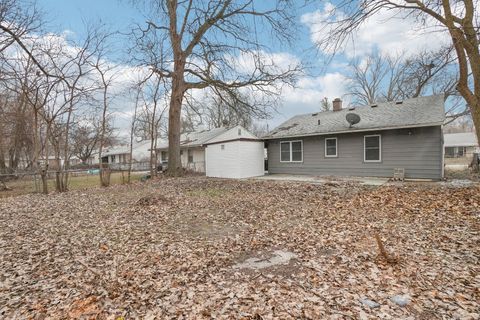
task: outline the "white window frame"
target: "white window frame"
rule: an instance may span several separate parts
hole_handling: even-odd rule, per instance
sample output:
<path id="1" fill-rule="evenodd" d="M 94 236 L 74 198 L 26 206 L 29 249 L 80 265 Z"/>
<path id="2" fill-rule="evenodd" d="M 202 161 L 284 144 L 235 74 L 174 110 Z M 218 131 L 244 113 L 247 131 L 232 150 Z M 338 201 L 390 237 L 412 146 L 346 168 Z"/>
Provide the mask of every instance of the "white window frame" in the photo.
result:
<path id="1" fill-rule="evenodd" d="M 337 137 L 332 137 L 330 138 L 325 138 L 325 143 L 324 141 L 325 147 L 325 157 L 338 157 L 338 141 Z M 327 140 L 335 140 L 335 155 L 327 155 Z"/>
<path id="2" fill-rule="evenodd" d="M 279 151 L 280 157 L 280 162 L 283 163 L 302 163 L 303 161 L 303 151 L 304 153 L 303 146 L 303 140 L 292 140 L 290 141 L 280 141 L 280 153 Z M 292 143 L 296 142 L 300 142 L 301 144 L 301 160 L 299 161 L 293 161 L 292 158 L 293 153 L 292 144 Z M 289 154 L 290 156 L 288 161 L 282 161 L 282 143 L 286 143 L 290 145 L 290 150 Z"/>
<path id="3" fill-rule="evenodd" d="M 377 163 L 382 162 L 382 138 L 380 134 L 376 134 L 372 135 L 365 135 L 364 138 L 364 144 L 363 148 L 364 158 L 364 162 L 370 162 Z M 366 141 L 365 143 L 367 137 L 379 137 L 379 159 L 377 160 L 366 160 Z"/>

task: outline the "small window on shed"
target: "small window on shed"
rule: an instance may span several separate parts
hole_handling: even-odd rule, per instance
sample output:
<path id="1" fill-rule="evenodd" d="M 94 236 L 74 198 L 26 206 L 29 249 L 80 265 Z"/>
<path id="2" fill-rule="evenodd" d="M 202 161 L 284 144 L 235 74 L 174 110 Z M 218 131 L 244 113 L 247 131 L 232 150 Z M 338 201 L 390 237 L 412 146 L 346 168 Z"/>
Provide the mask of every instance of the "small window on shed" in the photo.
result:
<path id="1" fill-rule="evenodd" d="M 240 137 L 242 133 L 241 129 L 238 129 L 238 134 Z"/>
<path id="2" fill-rule="evenodd" d="M 225 150 L 225 145 L 223 143 L 221 146 L 221 150 Z"/>

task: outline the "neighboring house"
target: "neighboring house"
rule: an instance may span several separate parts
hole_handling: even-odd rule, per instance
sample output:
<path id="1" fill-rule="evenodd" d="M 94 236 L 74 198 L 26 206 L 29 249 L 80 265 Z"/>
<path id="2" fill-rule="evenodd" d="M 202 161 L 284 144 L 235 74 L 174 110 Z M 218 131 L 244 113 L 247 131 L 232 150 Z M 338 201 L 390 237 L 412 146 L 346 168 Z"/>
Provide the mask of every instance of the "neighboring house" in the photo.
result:
<path id="1" fill-rule="evenodd" d="M 182 167 L 197 172 L 205 172 L 205 143 L 214 138 L 227 131 L 229 129 L 222 127 L 209 130 L 203 130 L 181 134 L 180 138 L 181 158 Z M 156 151 L 160 156 L 162 163 L 168 163 L 168 141 L 158 144 Z"/>
<path id="2" fill-rule="evenodd" d="M 86 159 L 85 163 L 83 163 L 81 159 L 78 156 L 74 155 L 70 158 L 70 166 L 76 166 L 87 165 L 92 166 L 90 165 L 95 165 L 99 164 L 98 151 L 94 150 L 96 151 L 93 151 L 89 158 Z"/>
<path id="3" fill-rule="evenodd" d="M 439 179 L 443 178 L 443 141 L 442 126 L 445 118 L 443 94 L 426 97 L 420 97 L 403 101 L 373 104 L 369 106 L 342 109 L 341 100 L 336 98 L 333 103 L 333 111 L 321 112 L 295 116 L 275 129 L 266 136 L 268 147 L 268 173 L 310 174 L 322 175 L 392 177 L 395 169 L 403 169 L 406 178 L 416 178 Z M 361 120 L 352 126 L 346 119 L 348 114 L 356 114 Z M 356 116 L 349 116 L 352 123 Z"/>
<path id="4" fill-rule="evenodd" d="M 110 165 L 108 166 L 113 169 L 120 169 L 124 170 L 128 169 L 129 164 L 130 160 L 130 145 L 124 145 L 122 146 L 115 146 L 105 149 L 102 153 L 102 163 L 106 163 Z M 132 161 L 135 170 L 149 170 L 150 152 L 150 140 L 146 140 L 138 142 L 134 142 L 132 150 Z"/>
<path id="5" fill-rule="evenodd" d="M 197 172 L 206 172 L 207 176 L 215 177 L 236 178 L 242 178 L 260 175 L 264 174 L 263 166 L 264 148 L 264 142 L 241 126 L 236 126 L 232 128 L 221 127 L 208 130 L 204 130 L 182 134 L 180 143 L 182 167 Z M 157 148 L 157 152 L 161 154 L 162 163 L 168 162 L 168 143 L 166 142 Z"/>
<path id="6" fill-rule="evenodd" d="M 54 156 L 48 156 L 48 170 L 57 170 L 61 169 L 58 166 L 63 167 L 64 163 L 64 159 L 62 158 L 58 159 Z M 46 166 L 47 162 L 47 158 L 43 157 L 45 156 L 40 156 L 40 157 L 38 160 L 38 166 L 39 164 L 40 168 L 44 168 Z"/>
<path id="7" fill-rule="evenodd" d="M 478 153 L 480 150 L 477 138 L 474 132 L 466 132 L 462 133 L 452 133 L 444 135 L 445 159 L 445 164 L 447 167 L 453 165 L 468 166 L 472 161 L 474 153 Z"/>

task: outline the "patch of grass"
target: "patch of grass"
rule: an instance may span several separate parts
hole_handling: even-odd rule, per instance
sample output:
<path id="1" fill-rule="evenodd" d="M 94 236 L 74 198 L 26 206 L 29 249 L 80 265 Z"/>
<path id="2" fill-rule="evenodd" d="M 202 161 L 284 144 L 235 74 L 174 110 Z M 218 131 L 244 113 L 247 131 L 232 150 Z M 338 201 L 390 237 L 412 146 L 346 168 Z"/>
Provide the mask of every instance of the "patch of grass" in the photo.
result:
<path id="1" fill-rule="evenodd" d="M 7 182 L 7 185 L 10 190 L 0 191 L 0 198 L 4 198 L 38 192 L 41 192 L 41 179 L 37 176 L 37 189 L 35 186 L 35 182 L 33 176 L 25 177 L 18 180 Z M 68 188 L 70 190 L 76 190 L 88 188 L 100 187 L 99 175 L 82 174 L 77 176 L 72 175 L 69 177 Z M 124 184 L 127 180 L 127 173 L 116 172 L 111 174 L 111 185 Z M 55 179 L 49 179 L 48 184 L 49 192 L 55 192 Z M 131 178 L 131 182 L 139 181 L 144 174 L 132 173 Z"/>
<path id="2" fill-rule="evenodd" d="M 206 189 L 192 190 L 187 192 L 188 197 L 189 196 L 198 197 L 219 197 L 223 196 L 227 193 L 225 190 L 217 188 L 208 188 Z"/>
<path id="3" fill-rule="evenodd" d="M 480 173 L 472 171 L 471 169 L 467 169 L 463 170 L 445 170 L 445 177 L 448 179 L 459 179 L 463 180 L 465 179 L 475 181 L 480 181 Z"/>

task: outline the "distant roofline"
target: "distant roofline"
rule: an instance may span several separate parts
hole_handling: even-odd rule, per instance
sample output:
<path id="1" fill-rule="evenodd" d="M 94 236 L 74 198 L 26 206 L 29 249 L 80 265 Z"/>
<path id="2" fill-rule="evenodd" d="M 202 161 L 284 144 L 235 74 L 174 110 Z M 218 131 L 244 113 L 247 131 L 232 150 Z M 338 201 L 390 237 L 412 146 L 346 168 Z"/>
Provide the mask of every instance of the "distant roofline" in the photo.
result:
<path id="1" fill-rule="evenodd" d="M 204 143 L 205 146 L 216 144 L 220 144 L 229 142 L 240 141 L 260 142 L 264 140 L 265 139 L 257 138 L 251 138 L 241 137 L 237 138 L 229 139 L 218 141 Z"/>
<path id="2" fill-rule="evenodd" d="M 239 126 L 241 125 L 237 125 L 230 128 L 224 127 L 218 127 L 214 128 L 188 132 L 183 133 L 181 134 L 185 134 L 188 138 L 188 135 L 200 134 L 201 133 L 215 131 L 213 130 L 225 129 L 225 131 L 220 132 L 216 135 L 207 140 L 203 143 L 193 143 L 196 141 L 192 141 L 192 143 L 184 143 L 182 146 L 182 141 L 180 141 L 180 149 L 185 149 L 201 147 L 205 146 L 208 142 L 229 130 Z M 165 147 L 159 147 L 153 149 L 155 150 L 160 150 L 158 151 L 168 150 L 168 139 L 167 142 L 167 146 Z"/>
<path id="3" fill-rule="evenodd" d="M 400 129 L 413 128 L 424 127 L 439 126 L 443 125 L 443 121 L 439 122 L 436 122 L 424 124 L 401 126 L 380 127 L 372 128 L 357 129 L 354 127 L 348 129 L 350 130 L 346 130 L 327 132 L 321 132 L 304 134 L 290 135 L 271 137 L 273 136 L 266 136 L 261 139 L 268 140 L 273 140 L 293 138 L 312 136 L 318 136 L 329 135 L 349 133 L 362 132 L 367 132 L 385 130 L 391 130 Z"/>

